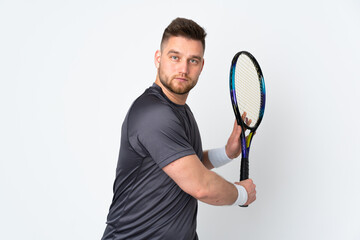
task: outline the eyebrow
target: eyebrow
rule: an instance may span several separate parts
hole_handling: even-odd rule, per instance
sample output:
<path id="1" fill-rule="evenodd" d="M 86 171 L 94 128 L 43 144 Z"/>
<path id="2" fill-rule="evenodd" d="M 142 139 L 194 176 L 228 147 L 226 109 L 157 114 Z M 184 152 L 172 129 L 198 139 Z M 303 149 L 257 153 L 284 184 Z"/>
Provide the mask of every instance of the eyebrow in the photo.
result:
<path id="1" fill-rule="evenodd" d="M 170 54 L 179 54 L 181 53 L 175 50 L 170 50 L 166 53 L 169 55 Z M 190 58 L 194 58 L 200 60 L 202 59 L 202 57 L 195 55 L 191 55 Z"/>

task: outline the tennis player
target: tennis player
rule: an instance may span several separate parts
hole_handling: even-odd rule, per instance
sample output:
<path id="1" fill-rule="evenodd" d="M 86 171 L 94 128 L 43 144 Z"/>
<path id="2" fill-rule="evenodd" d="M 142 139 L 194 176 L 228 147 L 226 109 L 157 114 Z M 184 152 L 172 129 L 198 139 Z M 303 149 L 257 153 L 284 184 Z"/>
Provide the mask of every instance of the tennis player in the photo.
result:
<path id="1" fill-rule="evenodd" d="M 206 31 L 191 19 L 177 18 L 166 28 L 163 34 L 160 50 L 156 51 L 154 60 L 157 71 L 156 82 L 134 101 L 127 114 L 122 126 L 120 150 L 113 189 L 114 193 L 107 219 L 107 225 L 102 239 L 152 239 L 179 239 L 190 240 L 197 239 L 196 226 L 198 200 L 211 205 L 250 205 L 256 198 L 255 186 L 251 179 L 233 183 L 227 181 L 211 170 L 215 167 L 219 167 L 238 157 L 241 152 L 241 148 L 239 140 L 241 129 L 236 123 L 226 145 L 220 148 L 207 151 L 203 151 L 198 126 L 190 109 L 186 102 L 189 92 L 196 84 L 204 65 L 204 55 Z"/>

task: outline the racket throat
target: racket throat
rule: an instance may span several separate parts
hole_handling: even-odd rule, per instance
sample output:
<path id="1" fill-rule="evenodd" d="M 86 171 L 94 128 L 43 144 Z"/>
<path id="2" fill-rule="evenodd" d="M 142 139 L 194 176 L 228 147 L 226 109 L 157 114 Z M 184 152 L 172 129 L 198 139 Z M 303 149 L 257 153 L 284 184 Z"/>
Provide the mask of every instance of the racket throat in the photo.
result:
<path id="1" fill-rule="evenodd" d="M 253 132 L 250 132 L 246 139 L 245 137 L 245 133 L 243 131 L 242 134 L 241 140 L 242 150 L 242 156 L 240 170 L 240 182 L 249 178 L 249 153 L 251 142 L 253 136 Z"/>

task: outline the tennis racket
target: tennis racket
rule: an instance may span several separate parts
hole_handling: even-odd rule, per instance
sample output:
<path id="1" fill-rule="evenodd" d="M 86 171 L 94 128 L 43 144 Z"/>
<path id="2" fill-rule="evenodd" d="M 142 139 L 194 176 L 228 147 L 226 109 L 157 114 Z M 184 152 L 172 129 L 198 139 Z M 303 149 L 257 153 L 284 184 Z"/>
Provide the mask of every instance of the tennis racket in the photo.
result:
<path id="1" fill-rule="evenodd" d="M 237 122 L 237 124 L 241 126 L 242 130 L 240 138 L 241 139 L 242 155 L 240 171 L 240 181 L 244 180 L 249 178 L 249 155 L 250 145 L 255 132 L 260 124 L 264 115 L 265 105 L 265 99 L 266 95 L 265 90 L 265 85 L 263 75 L 259 65 L 253 55 L 245 51 L 241 51 L 236 54 L 232 60 L 230 72 L 230 93 L 232 105 Z M 246 129 L 251 131 L 246 138 L 245 134 Z"/>

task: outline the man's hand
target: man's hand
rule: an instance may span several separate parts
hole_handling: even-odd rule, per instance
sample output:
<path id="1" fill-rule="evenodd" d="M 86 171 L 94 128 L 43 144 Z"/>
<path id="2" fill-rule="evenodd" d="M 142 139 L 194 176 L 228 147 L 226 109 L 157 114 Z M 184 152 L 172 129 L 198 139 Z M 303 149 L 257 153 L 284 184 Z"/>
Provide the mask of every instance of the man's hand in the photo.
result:
<path id="1" fill-rule="evenodd" d="M 240 135 L 242 131 L 241 126 L 237 124 L 236 120 L 235 119 L 233 130 L 229 138 L 225 147 L 225 149 L 227 156 L 231 159 L 233 159 L 239 156 L 241 152 L 241 146 Z"/>
<path id="2" fill-rule="evenodd" d="M 243 205 L 248 205 L 255 201 L 256 199 L 256 186 L 253 182 L 252 179 L 247 179 L 240 182 L 236 182 L 234 183 L 243 186 L 246 190 L 248 194 L 248 198 L 246 203 Z"/>
<path id="3" fill-rule="evenodd" d="M 242 130 L 240 125 L 238 125 L 236 119 L 235 120 L 233 130 L 231 134 L 225 147 L 225 149 L 227 156 L 231 159 L 233 159 L 239 156 L 242 150 L 241 149 L 241 144 L 240 137 Z M 253 120 L 249 119 L 246 117 L 247 113 L 245 111 L 242 116 L 243 121 L 248 125 L 250 125 L 252 121 Z"/>

